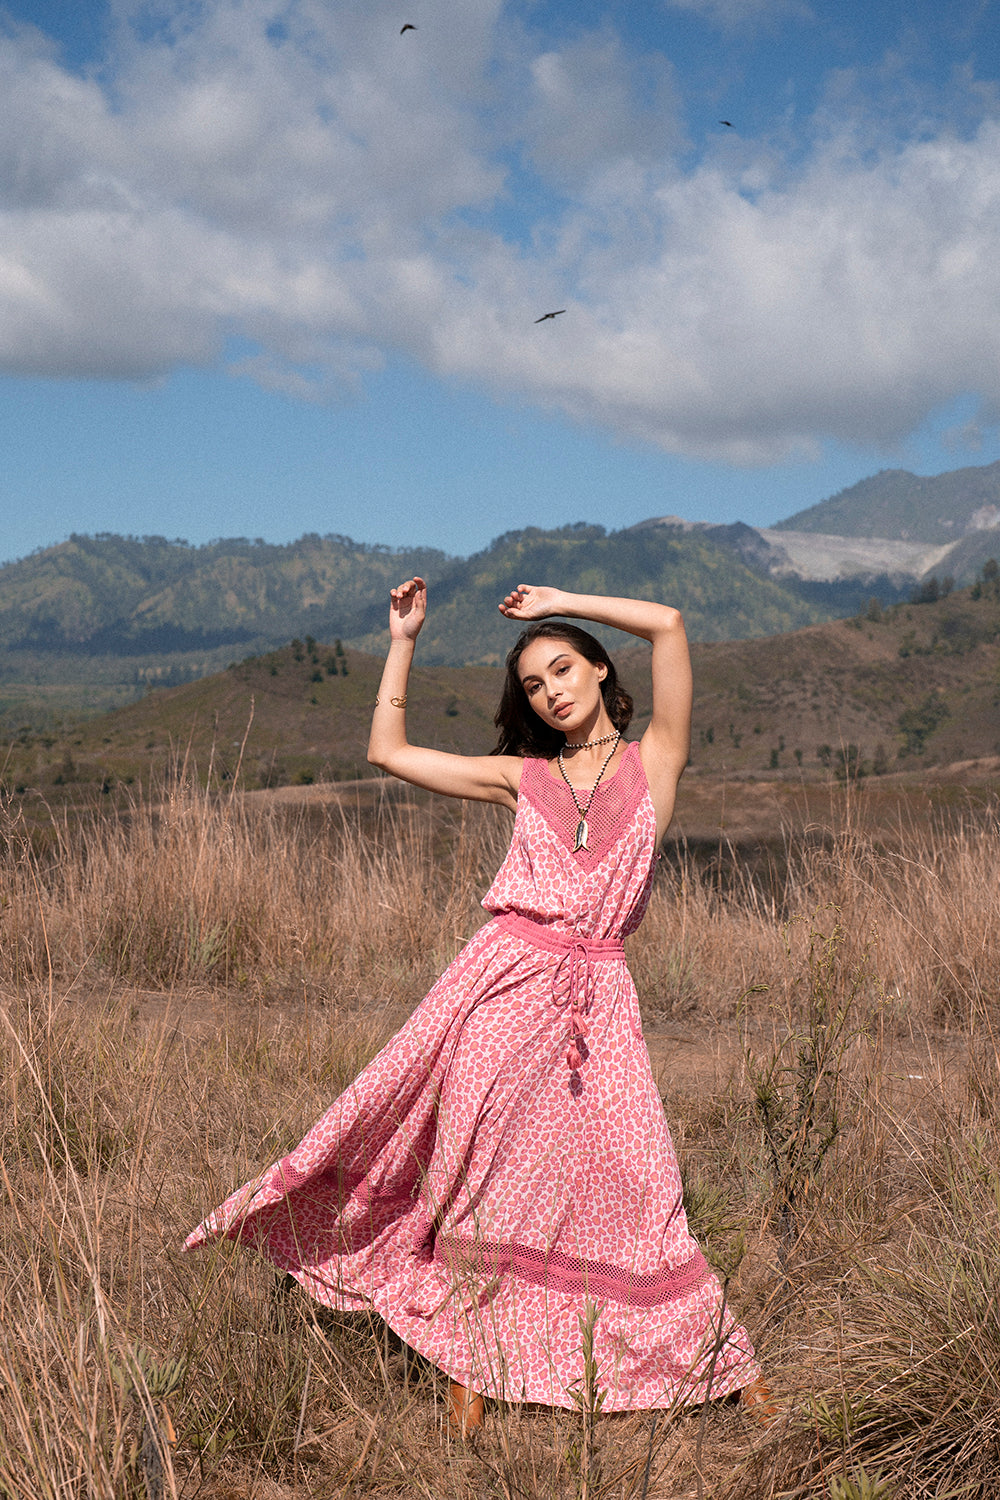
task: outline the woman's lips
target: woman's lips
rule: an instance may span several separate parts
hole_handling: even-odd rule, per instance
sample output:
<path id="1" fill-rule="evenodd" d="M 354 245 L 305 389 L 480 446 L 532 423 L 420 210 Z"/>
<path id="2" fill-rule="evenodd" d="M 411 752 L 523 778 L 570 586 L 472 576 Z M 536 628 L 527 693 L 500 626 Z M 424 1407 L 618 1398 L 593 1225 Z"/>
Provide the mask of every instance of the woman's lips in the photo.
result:
<path id="1" fill-rule="evenodd" d="M 566 717 L 572 711 L 573 705 L 571 704 L 557 706 L 554 710 L 555 716 L 561 718 Z"/>

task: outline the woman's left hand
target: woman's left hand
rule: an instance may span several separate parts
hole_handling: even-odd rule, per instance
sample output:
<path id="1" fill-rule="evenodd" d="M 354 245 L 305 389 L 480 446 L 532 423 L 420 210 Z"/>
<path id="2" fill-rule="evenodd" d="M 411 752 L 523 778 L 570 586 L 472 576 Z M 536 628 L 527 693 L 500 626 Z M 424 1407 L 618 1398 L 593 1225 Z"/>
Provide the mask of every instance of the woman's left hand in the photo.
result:
<path id="1" fill-rule="evenodd" d="M 521 584 L 517 586 L 499 605 L 500 612 L 510 619 L 528 621 L 541 619 L 560 613 L 560 591 L 554 588 Z"/>

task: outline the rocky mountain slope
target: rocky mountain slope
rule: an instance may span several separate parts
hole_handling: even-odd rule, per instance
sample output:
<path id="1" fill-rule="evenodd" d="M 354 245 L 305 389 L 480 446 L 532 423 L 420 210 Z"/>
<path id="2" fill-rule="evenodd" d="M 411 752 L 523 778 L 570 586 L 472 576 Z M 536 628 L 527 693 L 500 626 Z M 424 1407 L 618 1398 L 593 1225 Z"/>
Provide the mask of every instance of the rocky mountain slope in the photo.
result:
<path id="1" fill-rule="evenodd" d="M 642 527 L 700 532 L 732 550 L 758 572 L 808 595 L 809 584 L 831 588 L 866 585 L 886 603 L 894 590 L 901 594 L 929 577 L 950 578 L 955 585 L 971 584 L 988 559 L 1000 556 L 1000 462 L 924 478 L 902 470 L 886 470 L 768 528 L 690 523 L 668 516 L 642 523 Z"/>
<path id="2" fill-rule="evenodd" d="M 844 536 L 916 540 L 929 544 L 949 545 L 963 536 L 1000 527 L 1000 462 L 989 465 L 968 467 L 925 478 L 902 470 L 884 470 L 776 524 L 775 531 L 819 532 Z"/>

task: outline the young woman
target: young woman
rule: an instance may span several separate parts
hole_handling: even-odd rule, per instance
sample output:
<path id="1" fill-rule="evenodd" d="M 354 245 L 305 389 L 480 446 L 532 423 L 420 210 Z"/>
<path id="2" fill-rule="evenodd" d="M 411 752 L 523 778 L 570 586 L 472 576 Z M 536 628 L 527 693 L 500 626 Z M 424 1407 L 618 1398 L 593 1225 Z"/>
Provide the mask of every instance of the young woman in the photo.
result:
<path id="1" fill-rule="evenodd" d="M 689 752 L 692 671 L 679 612 L 645 601 L 575 595 L 552 588 L 520 585 L 498 607 L 508 619 L 528 625 L 509 654 L 493 755 L 461 756 L 409 744 L 405 713 L 410 665 L 426 610 L 426 585 L 416 577 L 391 591 L 390 646 L 373 716 L 368 759 L 403 780 L 445 795 L 497 803 L 516 813 L 511 847 L 483 903 L 493 917 L 461 951 L 405 1025 L 289 1155 L 233 1195 L 188 1238 L 189 1249 L 221 1234 L 255 1246 L 321 1302 L 339 1309 L 373 1308 L 410 1345 L 451 1376 L 451 1418 L 463 1435 L 483 1420 L 483 1396 L 573 1408 L 584 1387 L 584 1339 L 591 1340 L 603 1411 L 679 1406 L 740 1391 L 744 1400 L 770 1410 L 749 1340 L 724 1307 L 720 1286 L 686 1228 L 678 1166 L 642 1036 L 636 993 L 623 958 L 622 938 L 636 929 L 646 908 L 656 857 Z M 617 627 L 652 644 L 653 714 L 640 742 L 623 740 L 633 708 L 602 645 L 566 617 Z"/>

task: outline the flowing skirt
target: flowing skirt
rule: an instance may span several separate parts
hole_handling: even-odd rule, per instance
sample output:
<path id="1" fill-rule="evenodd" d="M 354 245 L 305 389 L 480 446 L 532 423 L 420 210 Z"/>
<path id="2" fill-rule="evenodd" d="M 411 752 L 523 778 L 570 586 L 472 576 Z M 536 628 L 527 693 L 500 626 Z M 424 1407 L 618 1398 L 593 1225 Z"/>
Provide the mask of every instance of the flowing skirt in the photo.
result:
<path id="1" fill-rule="evenodd" d="M 543 946 L 523 935 L 532 925 L 500 918 L 486 925 L 461 952 L 406 1023 L 288 1155 L 228 1198 L 186 1241 L 189 1249 L 223 1235 L 253 1246 L 321 1303 L 340 1310 L 373 1308 L 403 1340 L 454 1379 L 496 1398 L 573 1408 L 584 1386 L 584 1338 L 591 1338 L 603 1411 L 660 1408 L 718 1397 L 752 1382 L 759 1373 L 747 1335 L 725 1309 L 719 1284 L 687 1230 L 678 1165 L 643 1039 L 634 985 L 620 953 L 602 953 L 557 937 Z"/>

